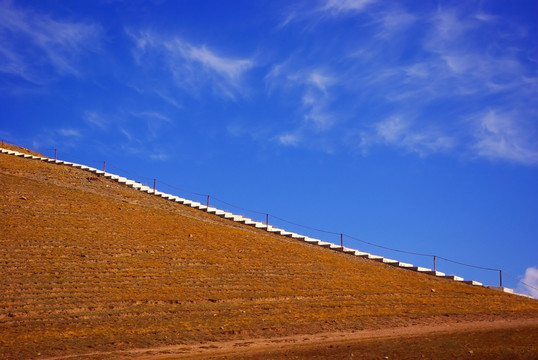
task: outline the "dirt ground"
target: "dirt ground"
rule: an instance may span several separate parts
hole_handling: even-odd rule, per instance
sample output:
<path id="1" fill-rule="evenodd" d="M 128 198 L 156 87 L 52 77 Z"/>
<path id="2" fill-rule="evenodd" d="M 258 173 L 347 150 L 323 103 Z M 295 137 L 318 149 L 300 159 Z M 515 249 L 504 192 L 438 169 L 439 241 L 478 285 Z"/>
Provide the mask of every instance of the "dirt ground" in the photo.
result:
<path id="1" fill-rule="evenodd" d="M 113 352 L 98 352 L 81 355 L 47 358 L 48 360 L 75 359 L 126 359 L 149 360 L 198 359 L 226 359 L 230 360 L 247 359 L 253 360 L 270 359 L 465 359 L 538 359 L 538 318 L 523 318 L 519 319 L 473 320 L 451 320 L 434 324 L 421 324 L 399 327 L 370 330 L 328 332 L 314 334 L 232 341 L 212 342 L 190 345 L 169 346 Z"/>
<path id="2" fill-rule="evenodd" d="M 536 359 L 538 301 L 411 271 L 333 251 L 243 225 L 139 191 L 80 169 L 0 154 L 0 359 L 164 359 L 187 358 L 242 359 L 409 358 L 477 358 Z"/>

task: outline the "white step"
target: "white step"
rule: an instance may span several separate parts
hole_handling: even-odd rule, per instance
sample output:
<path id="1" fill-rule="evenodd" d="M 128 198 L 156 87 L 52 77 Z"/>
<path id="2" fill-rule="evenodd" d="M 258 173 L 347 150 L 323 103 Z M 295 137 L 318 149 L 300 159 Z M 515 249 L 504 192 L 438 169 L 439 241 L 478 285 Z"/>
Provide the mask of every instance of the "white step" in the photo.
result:
<path id="1" fill-rule="evenodd" d="M 285 231 L 279 228 L 273 227 L 274 226 L 269 226 L 267 229 L 268 232 L 275 233 L 280 233 L 285 232 Z"/>
<path id="2" fill-rule="evenodd" d="M 433 271 L 432 270 L 432 269 L 416 266 L 415 267 L 411 267 L 410 270 L 414 270 L 413 271 L 425 273 Z"/>
<path id="3" fill-rule="evenodd" d="M 461 277 L 453 275 L 445 275 L 444 278 L 450 279 L 454 281 L 463 281 L 465 280 Z"/>
<path id="4" fill-rule="evenodd" d="M 316 245 L 320 243 L 322 241 L 317 239 L 307 237 L 303 240 L 306 242 L 312 244 L 316 244 Z"/>
<path id="5" fill-rule="evenodd" d="M 501 291 L 507 293 L 513 294 L 514 292 L 514 290 L 513 289 L 499 286 L 488 286 L 486 287 L 494 290 Z"/>
<path id="6" fill-rule="evenodd" d="M 442 272 L 438 271 L 437 271 L 431 270 L 433 271 L 425 272 L 426 273 L 430 275 L 440 277 L 444 277 L 446 274 Z"/>
<path id="7" fill-rule="evenodd" d="M 291 237 L 294 239 L 300 240 L 304 240 L 305 238 L 305 236 L 299 234 L 293 233 L 292 232 Z"/>
<path id="8" fill-rule="evenodd" d="M 482 286 L 484 285 L 480 282 L 472 280 L 468 280 L 470 281 L 462 281 L 466 284 L 477 286 Z"/>
<path id="9" fill-rule="evenodd" d="M 332 243 L 322 241 L 318 243 L 319 246 L 331 249 L 336 250 L 340 248 L 341 247 L 337 245 Z"/>

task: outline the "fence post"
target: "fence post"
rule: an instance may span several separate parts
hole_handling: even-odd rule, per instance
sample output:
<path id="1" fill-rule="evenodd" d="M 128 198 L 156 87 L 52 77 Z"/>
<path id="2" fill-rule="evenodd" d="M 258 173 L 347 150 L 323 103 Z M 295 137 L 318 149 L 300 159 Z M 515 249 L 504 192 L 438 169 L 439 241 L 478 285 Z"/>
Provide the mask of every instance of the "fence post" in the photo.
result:
<path id="1" fill-rule="evenodd" d="M 57 161 L 57 149 L 54 149 L 55 157 L 55 161 Z"/>
<path id="2" fill-rule="evenodd" d="M 434 271 L 436 271 L 436 256 L 434 255 L 433 257 Z"/>
<path id="3" fill-rule="evenodd" d="M 503 287 L 502 276 L 502 270 L 499 270 L 500 280 L 500 287 Z"/>
<path id="4" fill-rule="evenodd" d="M 210 195 L 207 195 L 206 206 L 207 207 L 209 207 L 209 203 Z"/>
<path id="5" fill-rule="evenodd" d="M 104 161 L 103 164 L 103 169 L 105 170 L 103 170 L 106 174 L 106 161 Z"/>
<path id="6" fill-rule="evenodd" d="M 153 188 L 155 194 L 156 188 L 156 179 L 154 179 L 154 181 Z"/>
<path id="7" fill-rule="evenodd" d="M 340 242 L 342 249 L 343 247 L 343 235 L 341 232 L 340 237 Z"/>
<path id="8" fill-rule="evenodd" d="M 268 227 L 269 223 L 269 214 L 266 214 L 266 224 Z"/>

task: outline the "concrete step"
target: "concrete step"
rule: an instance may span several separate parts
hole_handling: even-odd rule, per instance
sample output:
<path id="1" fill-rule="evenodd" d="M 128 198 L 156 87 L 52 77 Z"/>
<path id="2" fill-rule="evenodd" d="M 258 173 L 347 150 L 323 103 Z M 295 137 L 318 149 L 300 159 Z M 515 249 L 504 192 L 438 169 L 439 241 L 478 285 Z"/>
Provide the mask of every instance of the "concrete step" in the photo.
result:
<path id="1" fill-rule="evenodd" d="M 334 249 L 337 251 L 342 252 L 348 254 L 355 255 L 358 250 L 353 249 L 345 247 L 339 246 L 338 249 Z"/>
<path id="2" fill-rule="evenodd" d="M 444 277 L 446 274 L 442 272 L 438 271 L 437 271 L 431 270 L 433 271 L 425 272 L 425 273 L 429 275 L 440 277 Z"/>
<path id="3" fill-rule="evenodd" d="M 382 258 L 381 260 L 377 260 L 379 261 L 386 264 L 394 266 L 397 266 L 399 263 L 399 261 L 387 258 Z"/>
<path id="4" fill-rule="evenodd" d="M 244 217 L 240 216 L 236 221 L 247 225 L 254 225 L 256 222 L 249 218 Z"/>
<path id="5" fill-rule="evenodd" d="M 322 247 L 327 248 L 334 250 L 339 250 L 337 249 L 342 248 L 340 246 L 332 243 L 320 241 L 318 244 L 318 245 Z"/>
<path id="6" fill-rule="evenodd" d="M 463 281 L 465 280 L 461 277 L 453 275 L 446 275 L 443 277 L 454 281 Z"/>
<path id="7" fill-rule="evenodd" d="M 463 283 L 476 286 L 482 286 L 484 285 L 480 282 L 472 280 L 468 280 L 470 281 L 463 281 Z"/>
<path id="8" fill-rule="evenodd" d="M 276 233 L 280 234 L 281 232 L 285 232 L 285 231 L 279 228 L 273 227 L 274 226 L 269 226 L 267 229 L 268 232 L 272 233 Z"/>
<path id="9" fill-rule="evenodd" d="M 432 271 L 432 269 L 416 266 L 415 266 L 408 269 L 418 272 L 427 273 Z"/>
<path id="10" fill-rule="evenodd" d="M 514 295 L 518 295 L 519 296 L 528 298 L 532 299 L 536 299 L 534 297 L 526 294 L 516 293 L 514 293 Z"/>
<path id="11" fill-rule="evenodd" d="M 488 288 L 499 291 L 511 294 L 514 294 L 514 290 L 513 289 L 499 286 L 487 286 L 487 288 Z"/>
<path id="12" fill-rule="evenodd" d="M 306 242 L 312 244 L 316 244 L 316 245 L 320 243 L 321 241 L 322 240 L 306 237 L 305 236 L 304 242 Z"/>

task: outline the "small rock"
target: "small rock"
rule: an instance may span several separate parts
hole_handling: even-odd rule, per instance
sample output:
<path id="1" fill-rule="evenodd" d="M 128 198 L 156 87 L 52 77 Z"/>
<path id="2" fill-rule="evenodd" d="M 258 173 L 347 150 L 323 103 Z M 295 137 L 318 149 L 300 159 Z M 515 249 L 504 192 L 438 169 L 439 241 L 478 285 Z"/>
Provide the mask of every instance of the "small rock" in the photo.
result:
<path id="1" fill-rule="evenodd" d="M 471 355 L 473 355 L 473 350 L 469 350 L 468 353 Z"/>
<path id="2" fill-rule="evenodd" d="M 431 292 L 434 293 L 437 291 L 435 289 L 431 289 Z"/>
<path id="3" fill-rule="evenodd" d="M 20 199 L 23 200 L 27 200 L 27 198 L 25 196 L 21 196 Z"/>

